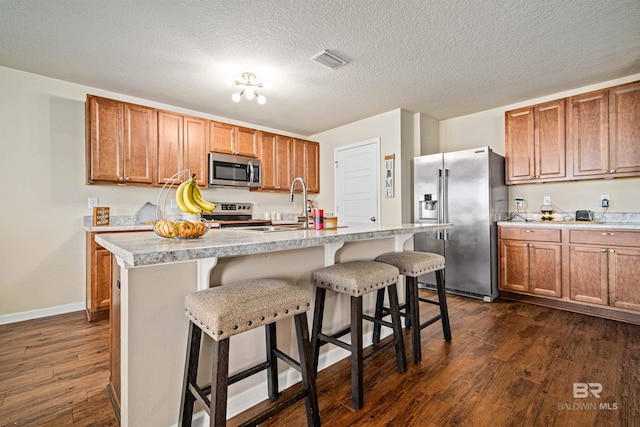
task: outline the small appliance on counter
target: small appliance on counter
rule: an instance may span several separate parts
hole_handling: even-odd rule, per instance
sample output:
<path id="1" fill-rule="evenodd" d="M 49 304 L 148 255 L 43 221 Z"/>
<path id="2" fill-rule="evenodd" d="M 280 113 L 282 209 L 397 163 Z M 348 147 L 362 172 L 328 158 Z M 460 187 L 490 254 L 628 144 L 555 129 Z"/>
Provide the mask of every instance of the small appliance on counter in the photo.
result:
<path id="1" fill-rule="evenodd" d="M 575 216 L 576 221 L 593 221 L 593 213 L 589 210 L 577 210 Z"/>
<path id="2" fill-rule="evenodd" d="M 552 206 L 548 205 L 544 205 L 540 208 L 541 216 L 541 220 L 546 221 L 548 221 L 553 220 L 554 216 L 554 210 Z"/>

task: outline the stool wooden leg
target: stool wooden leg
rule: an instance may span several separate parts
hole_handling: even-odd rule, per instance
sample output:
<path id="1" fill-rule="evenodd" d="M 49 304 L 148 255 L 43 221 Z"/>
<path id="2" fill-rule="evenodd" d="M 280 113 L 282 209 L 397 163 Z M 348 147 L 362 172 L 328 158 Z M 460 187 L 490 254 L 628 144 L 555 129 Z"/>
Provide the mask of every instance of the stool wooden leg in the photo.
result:
<path id="1" fill-rule="evenodd" d="M 277 356 L 275 355 L 273 350 L 277 348 L 276 323 L 265 325 L 266 344 L 267 362 L 269 364 L 267 370 L 268 392 L 268 396 L 271 401 L 275 401 L 279 394 L 277 360 Z"/>
<path id="2" fill-rule="evenodd" d="M 326 289 L 317 287 L 316 292 L 314 310 L 314 316 L 313 320 L 311 342 L 313 356 L 312 363 L 314 375 L 317 374 L 320 344 L 317 336 L 322 332 L 322 327 L 324 310 L 324 306 L 326 293 Z"/>
<path id="3" fill-rule="evenodd" d="M 210 419 L 210 427 L 226 425 L 227 400 L 228 378 L 229 342 L 229 338 L 218 341 L 214 340 L 213 345 L 212 377 L 211 388 Z"/>
<path id="4" fill-rule="evenodd" d="M 181 401 L 181 409 L 178 426 L 187 427 L 191 426 L 193 413 L 194 404 L 196 399 L 190 389 L 190 384 L 196 384 L 197 373 L 199 360 L 199 353 L 201 342 L 201 329 L 191 322 L 190 323 L 188 334 L 187 349 Z"/>
<path id="5" fill-rule="evenodd" d="M 397 370 L 402 373 L 406 372 L 407 366 L 402 329 L 400 314 L 399 304 L 396 284 L 393 284 L 387 287 L 388 291 L 391 315 L 395 345 L 397 366 Z"/>
<path id="6" fill-rule="evenodd" d="M 363 352 L 362 321 L 362 296 L 357 297 L 351 296 L 351 376 L 352 402 L 352 407 L 358 411 L 363 407 L 364 401 L 363 370 Z"/>
<path id="7" fill-rule="evenodd" d="M 435 272 L 436 274 L 437 290 L 443 330 L 444 339 L 447 341 L 451 341 L 452 338 L 450 326 L 447 306 L 446 299 L 445 284 L 444 275 L 444 270 L 439 270 Z"/>
<path id="8" fill-rule="evenodd" d="M 311 345 L 310 346 L 307 318 L 307 313 L 302 313 L 295 316 L 295 323 L 298 346 L 298 350 L 300 359 L 300 368 L 303 386 L 307 393 L 305 400 L 307 417 L 307 423 L 308 427 L 320 427 L 319 409 L 316 385 L 315 376 L 313 369 Z"/>
<path id="9" fill-rule="evenodd" d="M 410 317 L 412 326 L 411 331 L 411 339 L 412 357 L 413 363 L 419 363 L 421 360 L 421 340 L 420 335 L 421 331 L 420 322 L 419 306 L 418 291 L 418 283 L 417 278 L 409 276 L 406 277 L 408 290 L 407 291 L 408 297 L 410 304 Z"/>
<path id="10" fill-rule="evenodd" d="M 375 313 L 375 318 L 380 321 L 383 317 L 384 292 L 384 288 L 382 288 L 377 290 L 376 302 Z M 381 330 L 381 324 L 375 322 L 373 332 L 372 343 L 375 345 L 379 344 L 380 340 Z"/>
<path id="11" fill-rule="evenodd" d="M 410 291 L 409 277 L 405 276 L 405 311 L 406 315 L 405 320 L 405 327 L 410 329 L 411 325 L 411 300 L 413 295 Z"/>

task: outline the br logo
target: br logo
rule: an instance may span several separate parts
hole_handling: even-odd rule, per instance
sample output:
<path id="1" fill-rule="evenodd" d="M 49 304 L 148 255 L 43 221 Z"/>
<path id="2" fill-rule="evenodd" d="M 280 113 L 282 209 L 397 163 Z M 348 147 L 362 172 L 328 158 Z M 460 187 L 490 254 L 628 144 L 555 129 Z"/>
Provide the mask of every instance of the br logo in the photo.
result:
<path id="1" fill-rule="evenodd" d="M 573 383 L 573 398 L 587 398 L 591 394 L 596 398 L 600 398 L 600 394 L 602 391 L 602 385 L 599 383 Z"/>

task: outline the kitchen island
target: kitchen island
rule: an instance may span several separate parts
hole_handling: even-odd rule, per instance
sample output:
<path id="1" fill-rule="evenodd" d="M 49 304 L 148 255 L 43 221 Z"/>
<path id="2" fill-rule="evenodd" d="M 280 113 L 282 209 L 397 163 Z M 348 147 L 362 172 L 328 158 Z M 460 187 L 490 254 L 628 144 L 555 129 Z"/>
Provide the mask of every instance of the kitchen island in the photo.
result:
<path id="1" fill-rule="evenodd" d="M 334 263 L 358 259 L 371 259 L 383 252 L 412 249 L 412 236 L 416 233 L 452 228 L 452 224 L 394 224 L 349 224 L 348 227 L 331 230 L 302 230 L 263 232 L 244 228 L 211 230 L 203 238 L 194 240 L 164 239 L 152 233 L 100 234 L 95 240 L 113 254 L 115 269 L 112 300 L 112 379 L 110 387 L 123 426 L 168 426 L 177 424 L 186 345 L 188 322 L 183 312 L 185 295 L 212 286 L 224 285 L 239 280 L 263 277 L 277 277 L 289 279 L 313 294 L 311 275 L 314 270 Z M 264 359 L 264 333 L 260 328 L 231 338 L 230 374 Z M 266 376 L 256 375 L 232 386 L 229 391 L 229 417 L 266 399 Z M 341 328 L 348 323 L 348 298 L 333 296 L 327 300 L 325 328 Z M 297 354 L 292 323 L 285 320 L 278 325 L 278 346 L 293 355 Z M 337 362 L 349 353 L 339 348 L 330 350 L 325 348 L 320 357 L 319 369 Z M 281 389 L 299 382 L 297 371 L 280 367 Z M 374 308 L 374 296 L 365 299 L 365 307 Z M 205 342 L 203 357 L 208 357 L 208 347 Z M 370 329 L 365 328 L 365 334 L 370 334 Z"/>

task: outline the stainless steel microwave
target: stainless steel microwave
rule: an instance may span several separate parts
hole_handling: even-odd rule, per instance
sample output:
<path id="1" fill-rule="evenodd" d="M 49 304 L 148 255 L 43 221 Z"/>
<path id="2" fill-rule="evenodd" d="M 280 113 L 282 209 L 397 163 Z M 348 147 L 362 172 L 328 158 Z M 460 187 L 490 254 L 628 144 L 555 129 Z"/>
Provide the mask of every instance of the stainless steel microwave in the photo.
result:
<path id="1" fill-rule="evenodd" d="M 208 183 L 210 187 L 215 186 L 222 186 L 246 188 L 257 188 L 261 186 L 261 160 L 248 157 L 230 155 L 215 153 L 209 153 L 208 160 L 209 160 Z"/>

